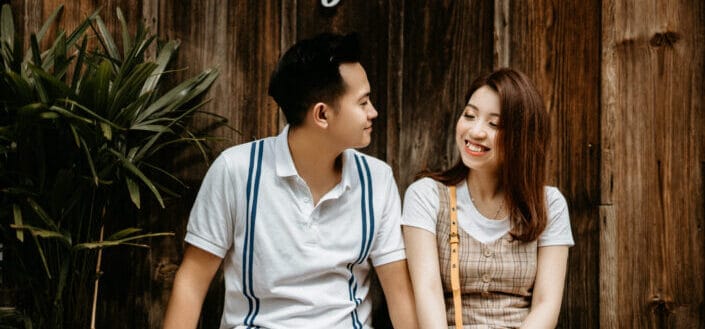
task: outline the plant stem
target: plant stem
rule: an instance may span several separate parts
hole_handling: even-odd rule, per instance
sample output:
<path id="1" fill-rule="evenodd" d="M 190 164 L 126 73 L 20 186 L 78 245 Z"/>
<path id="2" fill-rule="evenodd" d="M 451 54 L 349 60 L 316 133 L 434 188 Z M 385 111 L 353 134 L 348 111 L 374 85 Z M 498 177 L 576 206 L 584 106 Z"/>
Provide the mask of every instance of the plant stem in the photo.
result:
<path id="1" fill-rule="evenodd" d="M 98 255 L 96 267 L 93 300 L 91 319 L 91 323 L 90 328 L 95 329 L 95 324 L 97 304 L 98 291 L 100 276 L 100 271 L 102 256 L 102 247 L 98 251 Z M 104 237 L 104 225 L 101 225 L 100 236 L 100 242 L 102 242 Z"/>

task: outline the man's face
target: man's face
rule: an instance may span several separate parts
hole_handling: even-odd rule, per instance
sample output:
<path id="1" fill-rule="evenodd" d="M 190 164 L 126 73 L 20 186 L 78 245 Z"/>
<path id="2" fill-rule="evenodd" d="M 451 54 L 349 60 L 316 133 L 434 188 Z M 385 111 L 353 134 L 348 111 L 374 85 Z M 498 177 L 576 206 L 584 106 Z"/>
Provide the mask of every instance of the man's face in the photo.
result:
<path id="1" fill-rule="evenodd" d="M 367 146 L 371 142 L 372 122 L 378 114 L 370 100 L 370 87 L 365 70 L 359 63 L 344 63 L 339 66 L 339 71 L 343 79 L 343 83 L 345 87 L 345 92 L 337 101 L 335 105 L 335 110 L 331 112 L 331 117 L 327 118 L 330 126 L 330 135 L 334 143 L 340 145 L 341 149 L 352 148 L 361 148 Z"/>

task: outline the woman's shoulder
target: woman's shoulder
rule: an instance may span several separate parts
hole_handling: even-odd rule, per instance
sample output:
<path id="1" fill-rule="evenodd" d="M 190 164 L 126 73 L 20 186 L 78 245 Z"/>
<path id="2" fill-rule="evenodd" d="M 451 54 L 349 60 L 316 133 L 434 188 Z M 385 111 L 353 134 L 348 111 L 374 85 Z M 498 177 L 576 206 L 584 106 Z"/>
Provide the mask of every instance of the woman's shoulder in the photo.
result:
<path id="1" fill-rule="evenodd" d="M 539 246 L 561 245 L 574 246 L 574 241 L 571 229 L 569 212 L 567 202 L 565 198 L 558 188 L 551 186 L 545 186 L 548 217 L 547 225 L 544 231 L 539 238 Z"/>
<path id="2" fill-rule="evenodd" d="M 557 187 L 553 186 L 545 186 L 545 198 L 549 209 L 567 207 L 567 202 L 564 196 Z"/>
<path id="3" fill-rule="evenodd" d="M 435 180 L 426 176 L 415 181 L 410 185 L 409 184 L 408 190 L 419 190 L 424 191 L 437 190 L 437 186 L 439 183 Z"/>
<path id="4" fill-rule="evenodd" d="M 402 216 L 402 225 L 418 227 L 435 233 L 436 217 L 440 202 L 437 185 L 436 181 L 430 178 L 421 178 L 413 183 L 407 188 L 404 196 Z"/>
<path id="5" fill-rule="evenodd" d="M 433 207 L 437 208 L 439 203 L 449 197 L 449 193 L 448 186 L 444 183 L 438 181 L 430 177 L 423 177 L 413 182 L 406 190 L 404 200 L 421 201 L 430 203 L 436 205 Z M 464 188 L 465 182 L 464 180 L 454 186 L 459 190 Z"/>
<path id="6" fill-rule="evenodd" d="M 427 203 L 427 202 L 434 203 L 438 202 L 438 182 L 428 177 L 424 177 L 413 182 L 406 190 L 404 197 L 405 203 L 408 199 L 408 201 L 413 201 Z"/>

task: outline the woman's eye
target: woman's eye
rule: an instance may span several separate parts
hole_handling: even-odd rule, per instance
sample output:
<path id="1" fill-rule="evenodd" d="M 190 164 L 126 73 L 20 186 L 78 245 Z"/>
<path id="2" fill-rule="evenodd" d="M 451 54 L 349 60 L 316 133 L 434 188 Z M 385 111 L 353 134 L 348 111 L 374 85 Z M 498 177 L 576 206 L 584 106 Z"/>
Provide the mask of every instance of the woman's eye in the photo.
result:
<path id="1" fill-rule="evenodd" d="M 464 114 L 464 117 L 468 119 L 474 119 L 475 117 L 474 115 L 470 114 L 466 114 L 468 113 Z"/>
<path id="2" fill-rule="evenodd" d="M 494 128 L 497 128 L 499 124 L 494 122 L 489 122 L 489 125 Z"/>

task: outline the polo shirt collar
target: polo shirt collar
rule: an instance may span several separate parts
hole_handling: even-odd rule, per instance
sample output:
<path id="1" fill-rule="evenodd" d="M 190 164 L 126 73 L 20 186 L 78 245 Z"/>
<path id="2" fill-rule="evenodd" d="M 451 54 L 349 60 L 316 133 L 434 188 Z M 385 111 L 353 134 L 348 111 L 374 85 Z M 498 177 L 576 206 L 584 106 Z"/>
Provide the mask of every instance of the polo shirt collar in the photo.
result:
<path id="1" fill-rule="evenodd" d="M 354 157 L 355 151 L 351 149 L 347 149 L 341 154 L 343 163 L 342 166 L 341 182 L 339 185 L 345 190 L 351 189 L 351 183 L 356 176 L 357 175 L 357 171 Z"/>
<path id="2" fill-rule="evenodd" d="M 275 154 L 276 172 L 277 176 L 282 177 L 287 177 L 294 176 L 298 175 L 295 167 L 293 161 L 288 145 L 288 137 L 289 125 L 286 125 L 283 129 L 281 133 L 276 137 L 275 142 Z"/>
<path id="3" fill-rule="evenodd" d="M 285 177 L 298 176 L 288 144 L 288 137 L 289 125 L 286 125 L 278 136 L 275 137 L 275 156 L 276 174 L 280 177 Z M 357 173 L 354 156 L 355 150 L 349 149 L 343 152 L 341 156 L 343 162 L 342 167 L 341 182 L 333 189 L 337 189 L 341 187 L 345 190 L 349 189 L 354 178 Z"/>

